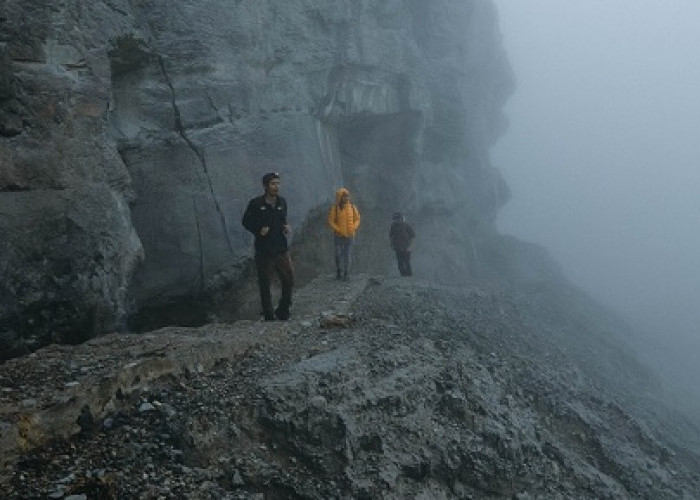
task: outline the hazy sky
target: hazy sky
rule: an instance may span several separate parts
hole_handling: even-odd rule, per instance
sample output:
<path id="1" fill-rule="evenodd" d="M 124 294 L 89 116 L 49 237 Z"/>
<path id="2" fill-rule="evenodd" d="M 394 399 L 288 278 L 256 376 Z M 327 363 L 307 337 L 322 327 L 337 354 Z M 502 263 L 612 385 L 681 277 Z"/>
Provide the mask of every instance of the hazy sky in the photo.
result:
<path id="1" fill-rule="evenodd" d="M 570 278 L 597 297 L 655 331 L 660 349 L 682 345 L 680 352 L 692 350 L 694 364 L 700 357 L 700 0 L 497 0 L 504 42 L 517 78 L 517 88 L 506 107 L 511 126 L 491 155 L 514 194 L 498 221 L 500 230 L 546 246 L 560 263 Z"/>

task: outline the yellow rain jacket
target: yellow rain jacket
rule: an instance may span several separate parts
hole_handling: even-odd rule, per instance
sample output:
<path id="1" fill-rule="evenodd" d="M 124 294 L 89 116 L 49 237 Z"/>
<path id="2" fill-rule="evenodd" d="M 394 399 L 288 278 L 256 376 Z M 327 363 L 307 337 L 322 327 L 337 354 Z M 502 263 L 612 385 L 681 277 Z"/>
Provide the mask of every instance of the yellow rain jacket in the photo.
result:
<path id="1" fill-rule="evenodd" d="M 332 206 L 329 212 L 327 222 L 335 234 L 342 237 L 353 237 L 360 225 L 360 215 L 358 209 L 349 201 L 349 191 L 345 188 L 341 188 L 336 191 L 335 196 L 336 201 Z M 339 205 L 342 194 L 348 194 L 348 201 L 341 209 Z"/>

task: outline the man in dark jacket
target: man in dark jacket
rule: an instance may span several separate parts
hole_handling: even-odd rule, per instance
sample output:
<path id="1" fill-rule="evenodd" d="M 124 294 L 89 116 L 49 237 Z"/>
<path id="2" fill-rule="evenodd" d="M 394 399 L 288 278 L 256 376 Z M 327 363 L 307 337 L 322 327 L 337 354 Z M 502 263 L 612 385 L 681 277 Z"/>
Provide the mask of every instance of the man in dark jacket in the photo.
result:
<path id="1" fill-rule="evenodd" d="M 290 227 L 287 221 L 287 204 L 285 199 L 278 194 L 281 185 L 279 173 L 268 173 L 263 176 L 264 195 L 251 199 L 245 211 L 242 222 L 243 226 L 255 236 L 255 259 L 261 302 L 265 321 L 277 319 L 284 320 L 289 319 L 289 310 L 291 303 L 294 278 L 293 268 L 288 248 L 287 237 L 290 233 Z M 281 295 L 277 309 L 273 311 L 270 288 L 270 277 L 273 270 L 278 274 L 281 284 Z"/>
<path id="2" fill-rule="evenodd" d="M 390 230 L 390 235 L 391 245 L 396 254 L 399 272 L 403 276 L 412 276 L 412 270 L 410 260 L 412 247 L 415 234 L 410 224 L 406 222 L 404 217 L 401 213 L 397 212 L 393 216 L 393 221 Z"/>

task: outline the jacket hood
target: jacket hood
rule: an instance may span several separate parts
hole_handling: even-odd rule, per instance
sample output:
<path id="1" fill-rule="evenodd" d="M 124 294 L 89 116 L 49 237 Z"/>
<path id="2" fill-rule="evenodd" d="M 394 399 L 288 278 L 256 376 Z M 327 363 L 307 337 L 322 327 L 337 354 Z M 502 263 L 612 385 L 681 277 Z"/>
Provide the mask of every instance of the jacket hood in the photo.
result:
<path id="1" fill-rule="evenodd" d="M 348 199 L 350 198 L 350 194 L 348 189 L 346 188 L 340 188 L 336 190 L 335 196 L 335 200 L 336 204 L 340 202 L 340 199 L 343 194 L 347 194 L 348 195 Z"/>

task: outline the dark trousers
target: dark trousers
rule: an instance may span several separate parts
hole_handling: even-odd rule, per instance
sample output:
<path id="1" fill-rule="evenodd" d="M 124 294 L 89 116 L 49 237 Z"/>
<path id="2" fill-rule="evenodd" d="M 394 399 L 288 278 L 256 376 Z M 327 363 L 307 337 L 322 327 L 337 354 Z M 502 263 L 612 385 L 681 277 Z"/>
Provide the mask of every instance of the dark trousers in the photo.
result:
<path id="1" fill-rule="evenodd" d="M 335 264 L 337 273 L 340 275 L 341 271 L 346 277 L 348 274 L 351 261 L 353 238 L 334 235 Z"/>
<path id="2" fill-rule="evenodd" d="M 412 276 L 412 270 L 410 261 L 411 253 L 410 251 L 400 251 L 396 250 L 396 255 L 398 266 L 399 273 L 403 276 Z"/>
<path id="3" fill-rule="evenodd" d="M 292 300 L 292 290 L 294 282 L 294 273 L 291 259 L 289 251 L 281 254 L 275 255 L 256 254 L 255 259 L 261 303 L 264 315 L 267 319 L 274 317 L 273 307 L 271 302 L 270 279 L 273 270 L 277 273 L 281 283 L 281 294 L 279 302 L 279 310 L 288 313 Z"/>

